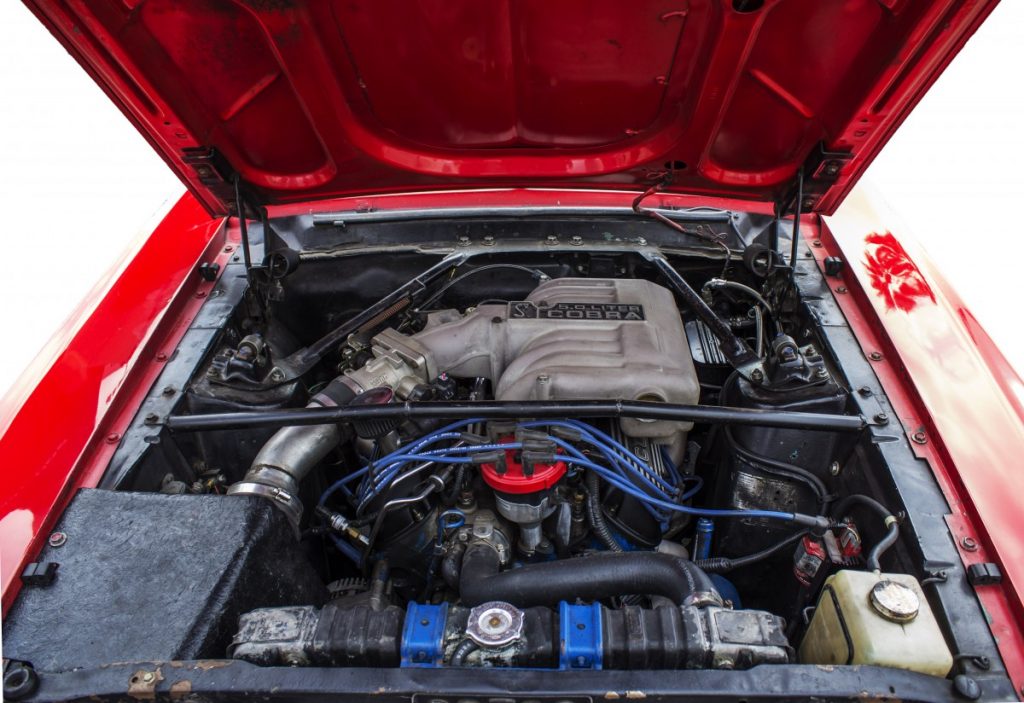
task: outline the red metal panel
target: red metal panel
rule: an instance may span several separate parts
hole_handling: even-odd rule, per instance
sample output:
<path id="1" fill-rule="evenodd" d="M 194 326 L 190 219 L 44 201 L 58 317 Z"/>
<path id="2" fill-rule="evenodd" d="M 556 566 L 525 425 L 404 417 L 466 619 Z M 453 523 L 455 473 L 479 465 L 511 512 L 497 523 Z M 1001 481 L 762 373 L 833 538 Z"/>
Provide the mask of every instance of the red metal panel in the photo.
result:
<path id="1" fill-rule="evenodd" d="M 831 219 L 821 233 L 821 246 L 812 247 L 820 266 L 828 255 L 841 255 L 847 263 L 842 280 L 832 279 L 837 299 L 892 403 L 918 457 L 928 461 L 951 507 L 947 520 L 965 565 L 995 561 L 1005 576 L 1002 584 L 975 588 L 1017 691 L 1024 691 L 1024 512 L 1021 508 L 1019 476 L 1024 447 L 1024 384 L 959 298 L 914 241 L 888 232 L 883 206 L 856 192 L 839 216 Z"/>
<path id="2" fill-rule="evenodd" d="M 196 270 L 200 261 L 226 260 L 225 233 L 222 220 L 211 220 L 193 196 L 186 194 L 170 211 L 153 233 L 105 275 L 0 403 L 0 468 L 4 489 L 0 498 L 0 551 L 4 610 L 10 605 L 20 585 L 19 574 L 38 548 L 76 488 L 96 484 L 140 403 L 202 303 L 197 294 L 214 286 L 201 280 Z"/>
<path id="3" fill-rule="evenodd" d="M 732 0 L 431 0 L 335 0 L 255 3 L 241 0 L 25 0 L 124 111 L 211 212 L 227 213 L 226 194 L 184 161 L 184 149 L 214 146 L 270 203 L 297 202 L 354 194 L 477 187 L 647 187 L 671 165 L 676 174 L 672 190 L 762 201 L 779 199 L 816 146 L 849 154 L 835 183 L 808 184 L 812 210 L 831 212 L 899 124 L 992 8 L 997 0 L 920 0 L 916 2 L 789 0 L 737 3 Z"/>

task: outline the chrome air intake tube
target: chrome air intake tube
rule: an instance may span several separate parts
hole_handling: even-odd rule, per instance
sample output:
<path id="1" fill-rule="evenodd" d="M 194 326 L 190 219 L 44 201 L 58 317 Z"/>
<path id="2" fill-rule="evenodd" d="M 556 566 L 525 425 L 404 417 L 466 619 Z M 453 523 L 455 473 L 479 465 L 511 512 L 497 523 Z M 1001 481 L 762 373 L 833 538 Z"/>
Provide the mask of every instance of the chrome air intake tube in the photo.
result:
<path id="1" fill-rule="evenodd" d="M 297 531 L 304 508 L 297 492 L 304 477 L 341 442 L 343 435 L 337 423 L 307 426 L 291 426 L 280 429 L 265 443 L 242 480 L 232 485 L 228 491 L 228 495 L 257 495 L 268 499 L 286 514 Z M 348 404 L 357 394 L 340 379 L 336 379 L 312 398 L 307 407 L 311 408 L 334 407 Z"/>

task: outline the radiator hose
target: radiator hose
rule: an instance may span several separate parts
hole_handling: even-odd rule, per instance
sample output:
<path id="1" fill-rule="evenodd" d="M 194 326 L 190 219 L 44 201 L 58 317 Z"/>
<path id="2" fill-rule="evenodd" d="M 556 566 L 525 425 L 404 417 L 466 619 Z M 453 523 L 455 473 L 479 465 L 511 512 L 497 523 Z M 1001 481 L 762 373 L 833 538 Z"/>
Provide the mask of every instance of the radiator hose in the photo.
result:
<path id="1" fill-rule="evenodd" d="M 722 598 L 706 573 L 690 561 L 669 555 L 649 552 L 605 553 L 578 558 L 532 564 L 499 573 L 500 560 L 497 551 L 488 544 L 481 542 L 468 547 L 463 557 L 459 583 L 460 596 L 464 604 L 472 606 L 489 601 L 503 601 L 521 608 L 544 605 L 555 605 L 562 601 L 573 602 L 578 599 L 595 601 L 611 597 L 638 594 L 664 596 L 677 605 L 722 605 Z"/>

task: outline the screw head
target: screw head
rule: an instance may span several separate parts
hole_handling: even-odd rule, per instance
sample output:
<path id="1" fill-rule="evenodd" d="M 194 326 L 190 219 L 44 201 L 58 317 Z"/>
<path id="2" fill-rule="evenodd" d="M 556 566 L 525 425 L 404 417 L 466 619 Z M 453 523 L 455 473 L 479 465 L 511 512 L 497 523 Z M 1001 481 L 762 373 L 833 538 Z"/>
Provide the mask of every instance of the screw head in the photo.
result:
<path id="1" fill-rule="evenodd" d="M 483 237 L 483 241 L 482 242 L 484 246 L 493 246 L 495 243 L 495 239 L 492 235 L 488 235 Z"/>
<path id="2" fill-rule="evenodd" d="M 58 548 L 64 545 L 67 541 L 67 534 L 61 531 L 55 531 L 49 536 L 48 541 L 49 547 Z"/>
<path id="3" fill-rule="evenodd" d="M 754 369 L 751 373 L 751 379 L 756 382 L 760 382 L 763 380 L 764 376 L 763 372 L 759 369 Z"/>
<path id="4" fill-rule="evenodd" d="M 830 464 L 830 472 L 832 476 L 839 476 L 841 469 L 841 464 L 837 461 L 835 461 Z"/>
<path id="5" fill-rule="evenodd" d="M 548 245 L 556 245 L 558 242 L 558 237 L 554 235 L 547 235 L 545 242 Z"/>
<path id="6" fill-rule="evenodd" d="M 812 246 L 815 247 L 822 247 L 822 242 L 819 240 L 813 240 L 812 242 Z"/>
<path id="7" fill-rule="evenodd" d="M 874 415 L 874 419 L 878 424 L 883 425 L 888 424 L 889 419 L 887 414 L 885 412 L 881 412 Z"/>
<path id="8" fill-rule="evenodd" d="M 168 358 L 166 353 L 164 352 L 158 352 L 155 357 L 157 361 L 164 361 Z"/>
<path id="9" fill-rule="evenodd" d="M 926 433 L 922 430 L 918 430 L 911 435 L 911 439 L 916 443 L 921 444 L 927 444 L 927 437 Z"/>
<path id="10" fill-rule="evenodd" d="M 115 444 L 120 440 L 121 436 L 119 433 L 113 432 L 106 435 L 106 442 L 110 444 Z"/>
<path id="11" fill-rule="evenodd" d="M 581 246 L 583 242 L 582 236 L 577 235 L 572 236 L 570 241 L 573 246 Z"/>
<path id="12" fill-rule="evenodd" d="M 465 247 L 470 245 L 470 240 L 468 236 L 460 236 L 457 241 L 459 246 Z"/>
<path id="13" fill-rule="evenodd" d="M 872 395 L 872 389 L 868 386 L 863 386 L 858 389 L 859 396 L 860 395 L 863 397 L 868 397 Z"/>
<path id="14" fill-rule="evenodd" d="M 835 289 L 836 294 L 843 294 L 847 293 L 847 288 L 844 286 L 840 286 Z"/>
<path id="15" fill-rule="evenodd" d="M 142 680 L 146 683 L 152 683 L 155 679 L 155 673 L 146 671 L 142 676 Z"/>
<path id="16" fill-rule="evenodd" d="M 883 359 L 883 353 L 876 351 L 869 353 L 869 358 L 873 361 L 879 361 Z"/>
<path id="17" fill-rule="evenodd" d="M 967 551 L 972 552 L 977 551 L 979 547 L 977 541 L 971 537 L 967 536 L 962 538 L 960 543 L 963 549 Z"/>
<path id="18" fill-rule="evenodd" d="M 205 298 L 207 294 L 206 291 L 198 291 L 195 295 L 195 297 L 200 299 Z"/>
<path id="19" fill-rule="evenodd" d="M 174 395 L 175 391 L 174 386 L 166 386 L 161 391 L 162 395 L 166 396 L 170 396 Z"/>

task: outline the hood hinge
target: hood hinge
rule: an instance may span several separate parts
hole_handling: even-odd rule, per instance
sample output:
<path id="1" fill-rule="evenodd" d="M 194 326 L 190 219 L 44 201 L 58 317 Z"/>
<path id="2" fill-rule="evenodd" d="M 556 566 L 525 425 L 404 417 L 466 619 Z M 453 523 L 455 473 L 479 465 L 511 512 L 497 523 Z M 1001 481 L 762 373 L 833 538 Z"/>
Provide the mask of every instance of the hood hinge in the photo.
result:
<path id="1" fill-rule="evenodd" d="M 852 154 L 848 152 L 827 151 L 823 142 L 819 142 L 800 168 L 803 174 L 802 195 L 800 210 L 805 213 L 813 210 L 819 200 L 836 182 L 841 174 L 846 163 L 851 160 Z M 794 179 L 776 203 L 776 212 L 782 216 L 796 212 L 796 200 L 799 189 L 798 178 Z"/>

